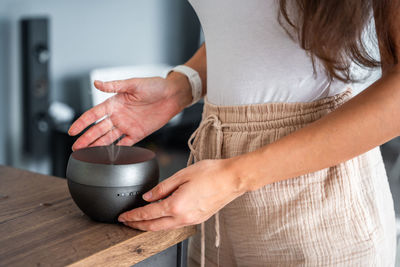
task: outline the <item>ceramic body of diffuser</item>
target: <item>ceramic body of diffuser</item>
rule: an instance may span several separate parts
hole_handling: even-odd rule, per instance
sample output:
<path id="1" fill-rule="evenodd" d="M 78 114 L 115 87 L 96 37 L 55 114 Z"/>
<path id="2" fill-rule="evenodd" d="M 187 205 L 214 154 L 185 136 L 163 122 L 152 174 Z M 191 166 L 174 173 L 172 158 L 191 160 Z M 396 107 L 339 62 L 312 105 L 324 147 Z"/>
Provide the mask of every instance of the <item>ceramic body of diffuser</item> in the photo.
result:
<path id="1" fill-rule="evenodd" d="M 102 222 L 116 222 L 119 214 L 137 207 L 144 206 L 147 202 L 142 199 L 143 194 L 158 184 L 159 180 L 159 168 L 155 157 L 155 153 L 146 149 L 137 147 L 115 146 L 101 146 L 97 147 L 90 147 L 75 151 L 71 155 L 68 162 L 67 171 L 68 187 L 73 200 L 84 213 L 94 220 Z"/>

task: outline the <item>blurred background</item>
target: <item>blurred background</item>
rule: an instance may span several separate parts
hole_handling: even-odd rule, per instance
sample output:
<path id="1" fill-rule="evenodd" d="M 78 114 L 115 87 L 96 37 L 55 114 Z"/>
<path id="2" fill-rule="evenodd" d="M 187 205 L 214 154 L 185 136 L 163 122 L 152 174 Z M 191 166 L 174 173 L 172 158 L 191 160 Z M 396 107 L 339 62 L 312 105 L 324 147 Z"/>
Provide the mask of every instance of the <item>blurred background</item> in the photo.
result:
<path id="1" fill-rule="evenodd" d="M 199 21 L 190 4 L 184 0 L 118 0 L 110 2 L 105 0 L 67 1 L 41 0 L 0 0 L 0 164 L 56 176 L 64 177 L 66 165 L 74 139 L 65 134 L 72 121 L 93 105 L 98 103 L 105 97 L 93 90 L 92 83 L 93 79 L 107 80 L 149 76 L 164 76 L 169 69 L 188 60 L 195 52 L 204 40 Z M 189 137 L 200 121 L 202 108 L 202 103 L 198 103 L 177 116 L 167 125 L 138 144 L 156 150 L 161 167 L 161 178 L 165 178 L 185 166 L 188 154 L 186 143 Z M 395 208 L 400 218 L 400 140 L 396 138 L 381 147 L 395 203 Z M 380 75 L 378 71 L 373 73 L 367 83 L 354 85 L 357 93 Z"/>
<path id="2" fill-rule="evenodd" d="M 103 0 L 78 1 L 24 0 L 0 0 L 0 163 L 34 171 L 63 177 L 65 173 L 65 166 L 74 139 L 65 134 L 72 120 L 103 99 L 92 87 L 94 77 L 105 80 L 147 76 L 165 76 L 167 70 L 186 61 L 195 53 L 202 41 L 201 26 L 189 2 L 181 0 L 119 0 L 113 3 Z M 158 133 L 146 140 L 142 145 L 151 145 L 155 149 L 161 148 L 162 144 L 169 144 L 175 150 L 185 150 L 187 137 L 201 117 L 201 103 L 182 114 Z M 161 156 L 162 162 L 170 162 L 171 158 Z M 172 141 L 177 141 L 178 148 L 173 145 Z"/>

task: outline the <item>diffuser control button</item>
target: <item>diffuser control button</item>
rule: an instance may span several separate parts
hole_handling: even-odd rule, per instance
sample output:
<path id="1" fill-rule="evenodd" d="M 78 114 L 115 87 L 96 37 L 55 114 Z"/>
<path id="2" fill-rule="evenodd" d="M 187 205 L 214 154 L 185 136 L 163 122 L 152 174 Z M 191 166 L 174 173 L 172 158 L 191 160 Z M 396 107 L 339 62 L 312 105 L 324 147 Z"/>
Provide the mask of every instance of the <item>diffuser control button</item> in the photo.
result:
<path id="1" fill-rule="evenodd" d="M 131 196 L 136 196 L 140 194 L 138 191 L 134 192 L 118 193 L 117 195 L 118 197 L 122 196 L 120 197 Z"/>

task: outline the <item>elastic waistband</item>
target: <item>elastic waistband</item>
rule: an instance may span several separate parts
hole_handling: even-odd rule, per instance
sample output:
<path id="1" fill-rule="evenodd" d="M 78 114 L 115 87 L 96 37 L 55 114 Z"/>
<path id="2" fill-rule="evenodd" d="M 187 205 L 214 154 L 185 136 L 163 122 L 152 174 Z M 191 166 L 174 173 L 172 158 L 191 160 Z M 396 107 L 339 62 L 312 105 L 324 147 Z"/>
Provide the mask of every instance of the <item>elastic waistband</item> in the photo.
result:
<path id="1" fill-rule="evenodd" d="M 281 102 L 257 104 L 233 106 L 220 106 L 212 104 L 205 97 L 204 101 L 205 103 L 202 116 L 204 121 L 210 116 L 216 116 L 224 126 L 225 130 L 246 130 L 247 126 L 252 126 L 253 130 L 269 128 L 270 129 L 310 123 L 320 118 L 344 103 L 352 97 L 352 91 L 350 87 L 343 92 L 333 96 L 328 97 L 311 102 L 295 102 L 289 103 Z"/>

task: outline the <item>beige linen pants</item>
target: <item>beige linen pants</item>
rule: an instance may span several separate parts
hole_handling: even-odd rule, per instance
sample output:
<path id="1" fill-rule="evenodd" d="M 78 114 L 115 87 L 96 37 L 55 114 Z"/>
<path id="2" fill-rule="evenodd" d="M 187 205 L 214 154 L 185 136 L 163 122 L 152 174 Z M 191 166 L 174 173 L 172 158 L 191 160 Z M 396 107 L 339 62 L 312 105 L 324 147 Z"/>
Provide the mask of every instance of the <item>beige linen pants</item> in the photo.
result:
<path id="1" fill-rule="evenodd" d="M 393 266 L 395 255 L 395 221 L 393 203 L 379 147 L 338 165 L 315 172 L 265 186 L 256 191 L 249 192 L 236 199 L 219 211 L 220 245 L 218 249 L 214 245 L 216 236 L 215 217 L 211 217 L 205 224 L 205 266 L 242 267 L 263 266 Z M 324 116 L 351 98 L 351 88 L 340 94 L 308 103 L 272 103 L 238 106 L 217 106 L 206 102 L 204 108 L 202 122 L 189 141 L 191 149 L 191 156 L 195 161 L 218 158 L 228 158 L 255 150 L 291 133 Z M 201 265 L 200 226 L 197 234 L 189 240 L 188 265 L 192 267 Z"/>

